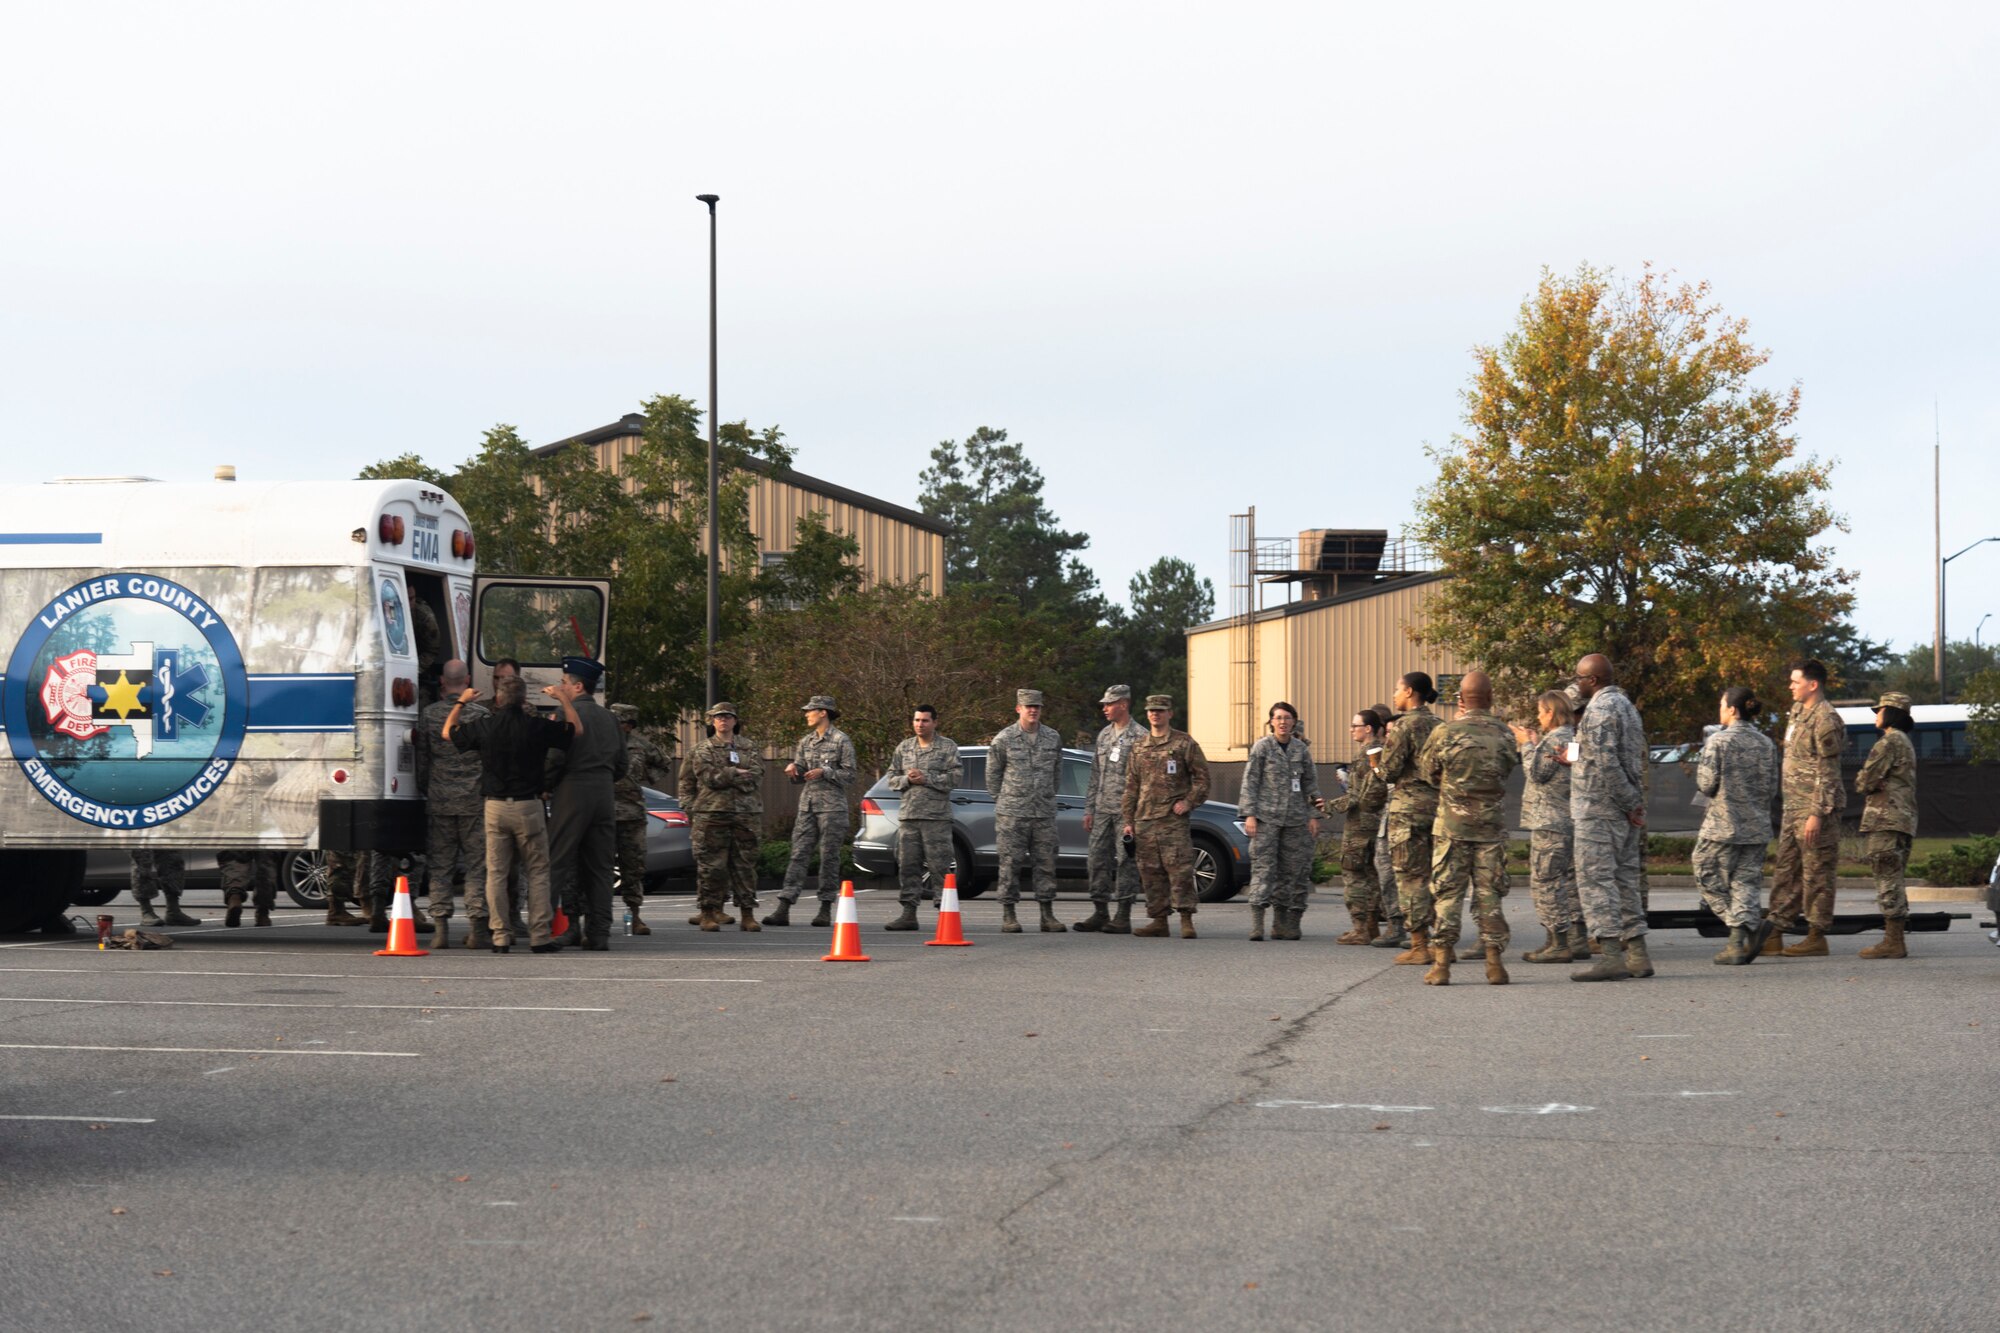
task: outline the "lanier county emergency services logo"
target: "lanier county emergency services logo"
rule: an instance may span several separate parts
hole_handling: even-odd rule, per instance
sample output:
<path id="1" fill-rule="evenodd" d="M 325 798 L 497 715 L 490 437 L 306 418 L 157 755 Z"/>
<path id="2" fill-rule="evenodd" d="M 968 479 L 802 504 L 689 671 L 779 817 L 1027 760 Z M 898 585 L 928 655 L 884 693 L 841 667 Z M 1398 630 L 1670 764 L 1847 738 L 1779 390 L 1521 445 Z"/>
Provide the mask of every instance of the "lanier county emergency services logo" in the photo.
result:
<path id="1" fill-rule="evenodd" d="M 11 752 L 37 791 L 72 817 L 106 828 L 131 829 L 163 825 L 200 805 L 226 778 L 241 747 L 247 719 L 248 682 L 240 651 L 226 624 L 204 600 L 171 580 L 151 574 L 115 574 L 77 584 L 41 607 L 11 654 L 0 693 L 0 716 Z"/>

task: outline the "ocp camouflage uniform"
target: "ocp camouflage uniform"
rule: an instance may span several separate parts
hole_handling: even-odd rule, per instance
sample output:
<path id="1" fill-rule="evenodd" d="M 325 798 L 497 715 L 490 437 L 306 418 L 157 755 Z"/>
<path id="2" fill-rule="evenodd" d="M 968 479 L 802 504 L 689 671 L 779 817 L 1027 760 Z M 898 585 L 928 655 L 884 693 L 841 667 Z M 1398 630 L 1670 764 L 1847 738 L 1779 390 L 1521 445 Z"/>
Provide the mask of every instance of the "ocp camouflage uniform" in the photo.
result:
<path id="1" fill-rule="evenodd" d="M 485 830 L 481 755 L 476 751 L 463 751 L 442 739 L 442 728 L 455 703 L 441 699 L 422 710 L 414 747 L 418 787 L 427 800 L 426 862 L 429 881 L 429 914 L 448 918 L 453 912 L 455 867 L 463 864 L 465 913 L 471 921 L 485 921 L 488 914 L 485 893 Z M 489 716 L 489 710 L 476 702 L 461 707 L 462 723 Z"/>
<path id="2" fill-rule="evenodd" d="M 185 884 L 185 855 L 180 851 L 169 849 L 142 849 L 131 852 L 130 891 L 135 901 L 148 908 L 156 896 L 164 892 L 171 907 L 177 906 Z"/>
<path id="3" fill-rule="evenodd" d="M 1506 830 L 1501 817 L 1507 780 L 1520 763 L 1519 749 L 1509 728 L 1488 710 L 1461 708 L 1454 720 L 1434 727 L 1417 759 L 1418 773 L 1438 791 L 1430 888 L 1435 904 L 1433 944 L 1452 947 L 1458 938 L 1465 895 L 1470 888 L 1481 941 L 1488 948 L 1505 948 L 1510 938 L 1502 902 L 1508 890 Z"/>
<path id="4" fill-rule="evenodd" d="M 1205 754 L 1189 734 L 1171 728 L 1161 737 L 1149 736 L 1134 749 L 1121 808 L 1121 823 L 1134 826 L 1135 848 L 1149 917 L 1162 921 L 1171 909 L 1190 914 L 1199 909 L 1193 870 L 1193 852 L 1189 828 L 1192 811 L 1207 800 L 1210 780 Z M 1188 814 L 1175 815 L 1172 808 L 1176 802 L 1186 802 Z"/>
<path id="5" fill-rule="evenodd" d="M 756 909 L 756 874 L 763 807 L 761 745 L 741 734 L 726 741 L 706 736 L 690 749 L 681 766 L 678 797 L 690 816 L 697 885 L 697 906 L 703 910 L 719 910 L 731 902 L 746 914 Z"/>
<path id="6" fill-rule="evenodd" d="M 986 788 L 995 798 L 996 848 L 1000 882 L 1000 900 L 1003 905 L 1017 904 L 1020 895 L 1019 872 L 1024 861 L 1029 865 L 1036 901 L 1053 904 L 1056 893 L 1057 834 L 1055 800 L 1062 755 L 1062 740 L 1054 728 L 1043 724 L 1030 733 L 1017 722 L 1000 731 L 990 744 L 985 773 Z"/>
<path id="7" fill-rule="evenodd" d="M 389 898 L 393 891 L 393 873 L 399 858 L 385 854 L 362 852 L 330 852 L 326 853 L 328 879 L 328 906 L 331 911 L 350 899 L 371 916 L 386 912 Z"/>
<path id="8" fill-rule="evenodd" d="M 1344 815 L 1339 854 L 1343 880 L 1345 907 L 1355 917 L 1382 915 L 1383 882 L 1377 868 L 1375 851 L 1383 825 L 1383 812 L 1388 796 L 1387 785 L 1362 757 L 1347 768 L 1348 779 L 1345 790 L 1328 802 L 1330 808 Z"/>
<path id="9" fill-rule="evenodd" d="M 1150 734 L 1145 726 L 1130 718 L 1122 727 L 1107 725 L 1097 733 L 1091 777 L 1084 808 L 1091 818 L 1088 859 L 1091 898 L 1095 904 L 1134 902 L 1138 895 L 1140 880 L 1136 858 L 1122 855 L 1121 809 L 1132 751 Z"/>
<path id="10" fill-rule="evenodd" d="M 283 854 L 273 850 L 245 849 L 217 851 L 217 861 L 225 900 L 240 903 L 247 896 L 257 911 L 267 913 L 275 906 L 278 873 Z"/>
<path id="11" fill-rule="evenodd" d="M 616 853 L 620 898 L 636 916 L 644 907 L 647 820 L 649 816 L 642 788 L 665 791 L 672 785 L 666 759 L 655 742 L 636 729 L 626 731 L 627 773 L 614 781 L 614 804 Z"/>
<path id="12" fill-rule="evenodd" d="M 1763 859 L 1772 835 L 1771 804 L 1778 782 L 1778 758 L 1775 745 L 1760 731 L 1741 719 L 1708 736 L 1699 757 L 1695 778 L 1697 790 L 1710 799 L 1693 852 L 1693 866 L 1705 905 L 1731 927 L 1755 928 L 1760 924 Z"/>
<path id="13" fill-rule="evenodd" d="M 1866 798 L 1861 827 L 1875 881 L 1878 907 L 1886 919 L 1904 919 L 1909 913 L 1904 877 L 1913 837 L 1917 824 L 1914 747 L 1904 731 L 1886 728 L 1870 751 L 1856 780 L 1856 789 Z"/>
<path id="14" fill-rule="evenodd" d="M 817 899 L 830 905 L 838 895 L 842 864 L 842 847 L 848 838 L 850 819 L 847 792 L 859 768 L 853 741 L 836 726 L 829 726 L 824 735 L 808 731 L 795 745 L 791 761 L 801 775 L 816 768 L 825 770 L 822 777 L 805 781 L 793 827 L 791 857 L 779 896 L 784 903 L 795 903 L 803 891 L 809 865 L 817 852 L 820 862 L 817 886 Z"/>
<path id="15" fill-rule="evenodd" d="M 1590 697 L 1577 730 L 1578 757 L 1571 769 L 1571 813 L 1574 826 L 1575 867 L 1582 910 L 1591 935 L 1600 939 L 1635 939 L 1647 933 L 1640 872 L 1644 849 L 1644 831 L 1631 823 L 1628 815 L 1643 807 L 1647 746 L 1640 715 L 1622 688 L 1609 684 Z"/>
<path id="16" fill-rule="evenodd" d="M 1570 769 L 1556 759 L 1576 736 L 1573 726 L 1561 726 L 1542 737 L 1521 754 L 1526 774 L 1521 810 L 1522 827 L 1530 834 L 1530 893 L 1539 922 L 1555 934 L 1582 927 L 1583 919 L 1575 872 Z"/>
<path id="17" fill-rule="evenodd" d="M 1238 801 L 1239 817 L 1256 817 L 1259 831 L 1252 841 L 1252 879 L 1249 900 L 1253 908 L 1274 905 L 1280 910 L 1303 914 L 1310 894 L 1314 844 L 1308 826 L 1316 819 L 1317 769 L 1308 740 L 1297 735 L 1281 743 L 1274 734 L 1257 739 L 1248 756 Z"/>
<path id="18" fill-rule="evenodd" d="M 1392 789 L 1387 802 L 1390 856 L 1406 927 L 1411 931 L 1429 931 L 1434 911 L 1430 879 L 1433 856 L 1433 829 L 1437 806 L 1437 789 L 1418 772 L 1417 757 L 1440 720 L 1423 705 L 1399 715 L 1390 723 L 1378 761 L 1380 774 Z"/>
<path id="19" fill-rule="evenodd" d="M 1796 927 L 1802 911 L 1807 923 L 1824 931 L 1832 922 L 1841 816 L 1847 797 L 1840 779 L 1840 758 L 1846 743 L 1845 727 L 1835 710 L 1823 698 L 1793 712 L 1786 732 L 1782 781 L 1783 805 L 1777 844 L 1769 915 L 1780 928 Z M 1805 821 L 1816 814 L 1821 820 L 1817 838 L 1808 843 L 1802 834 Z"/>
<path id="20" fill-rule="evenodd" d="M 951 793 L 959 784 L 962 769 L 956 742 L 937 734 L 926 747 L 913 734 L 898 744 L 886 784 L 900 795 L 898 845 L 899 902 L 912 909 L 921 901 L 926 871 L 933 876 L 940 891 L 953 863 Z M 924 783 L 912 783 L 907 775 L 912 768 L 925 774 Z"/>

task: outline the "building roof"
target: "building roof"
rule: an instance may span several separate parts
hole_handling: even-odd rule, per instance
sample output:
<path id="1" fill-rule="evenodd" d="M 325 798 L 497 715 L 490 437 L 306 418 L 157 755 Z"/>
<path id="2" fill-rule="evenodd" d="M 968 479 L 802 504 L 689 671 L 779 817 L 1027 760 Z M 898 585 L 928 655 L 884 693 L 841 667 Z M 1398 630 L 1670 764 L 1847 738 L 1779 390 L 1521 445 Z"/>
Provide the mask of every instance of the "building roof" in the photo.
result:
<path id="1" fill-rule="evenodd" d="M 790 469 L 778 470 L 762 460 L 750 459 L 743 465 L 748 469 L 833 500 L 941 535 L 950 535 L 950 526 L 941 520 L 911 509 Z M 536 455 L 547 455 L 573 444 L 594 446 L 615 440 L 644 434 L 645 418 L 638 414 L 627 414 L 618 421 L 532 449 Z"/>
<path id="2" fill-rule="evenodd" d="M 1443 571 L 1422 571 L 1386 576 L 1379 582 L 1335 596 L 1316 600 L 1291 602 L 1259 611 L 1254 619 L 1261 621 L 1305 614 L 1350 604 L 1389 592 L 1415 587 L 1449 577 Z M 1236 621 L 1236 617 L 1225 617 L 1188 628 L 1185 632 L 1191 634 L 1227 628 Z"/>

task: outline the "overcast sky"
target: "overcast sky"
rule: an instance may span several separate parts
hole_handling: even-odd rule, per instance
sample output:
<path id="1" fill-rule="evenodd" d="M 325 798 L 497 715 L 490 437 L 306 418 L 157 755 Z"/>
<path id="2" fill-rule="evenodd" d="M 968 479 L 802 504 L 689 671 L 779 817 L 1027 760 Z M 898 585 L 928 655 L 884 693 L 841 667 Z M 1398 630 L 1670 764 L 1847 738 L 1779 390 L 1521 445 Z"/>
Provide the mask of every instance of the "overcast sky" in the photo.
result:
<path id="1" fill-rule="evenodd" d="M 500 421 L 541 443 L 612 421 L 657 391 L 706 398 L 707 190 L 722 195 L 722 416 L 785 429 L 801 470 L 908 505 L 932 445 L 990 424 L 1026 445 L 1061 520 L 1094 536 L 1089 558 L 1112 594 L 1161 553 L 1194 560 L 1227 608 L 1228 515 L 1254 504 L 1265 536 L 1316 526 L 1401 527 L 1433 445 L 1457 429 L 1472 346 L 1502 337 L 1542 267 L 1657 265 L 1702 280 L 1772 353 L 1767 382 L 1803 384 L 1805 448 L 1834 459 L 1841 559 L 1859 574 L 1859 626 L 1902 645 L 1930 639 L 1932 401 L 1942 403 L 1946 551 L 2000 531 L 2000 407 L 1994 403 L 1999 22 L 1989 6 L 1014 4 L 975 11 L 928 5 L 183 3 L 10 6 L 0 58 L 0 459 L 21 479 L 87 471 L 197 480 L 227 461 L 245 478 L 339 476 L 407 449 L 449 466 Z M 1951 634 L 2000 638 L 2000 543 L 1954 563 Z"/>

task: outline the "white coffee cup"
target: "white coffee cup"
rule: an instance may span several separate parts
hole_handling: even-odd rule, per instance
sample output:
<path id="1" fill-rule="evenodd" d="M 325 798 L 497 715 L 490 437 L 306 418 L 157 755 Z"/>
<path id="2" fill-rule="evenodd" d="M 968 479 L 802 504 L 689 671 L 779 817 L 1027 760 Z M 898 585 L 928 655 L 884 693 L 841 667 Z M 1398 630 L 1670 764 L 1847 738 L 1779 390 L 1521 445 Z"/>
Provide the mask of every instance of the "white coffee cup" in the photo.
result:
<path id="1" fill-rule="evenodd" d="M 1573 764 L 1580 758 L 1580 743 L 1576 741 L 1571 741 L 1566 748 L 1566 756 L 1569 762 Z"/>

